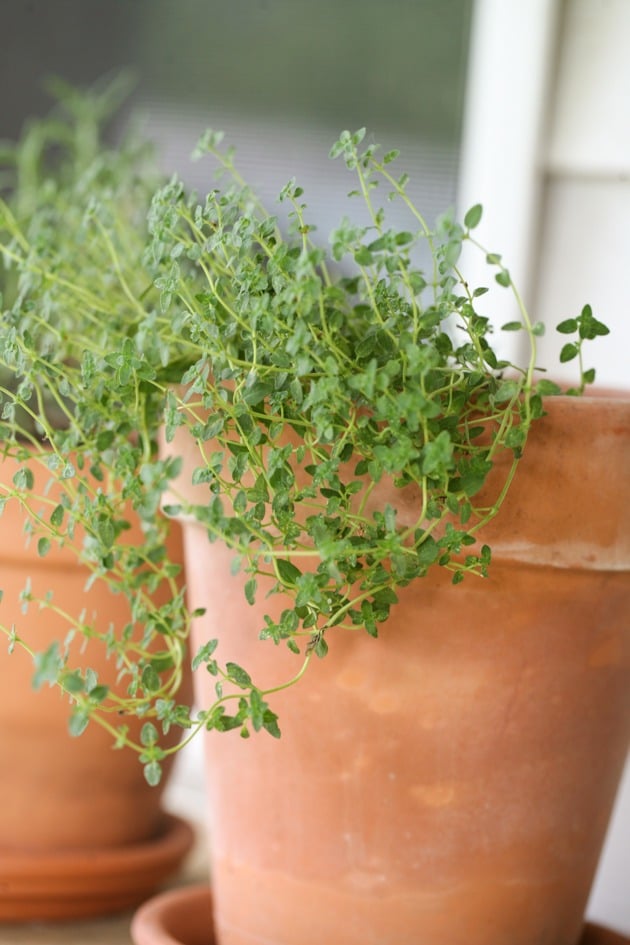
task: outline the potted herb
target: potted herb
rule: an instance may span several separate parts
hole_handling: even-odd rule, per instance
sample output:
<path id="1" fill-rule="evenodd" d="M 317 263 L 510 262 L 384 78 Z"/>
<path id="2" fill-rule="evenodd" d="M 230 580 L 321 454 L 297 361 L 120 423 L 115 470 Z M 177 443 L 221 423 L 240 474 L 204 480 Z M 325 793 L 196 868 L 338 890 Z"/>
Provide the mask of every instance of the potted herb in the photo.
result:
<path id="1" fill-rule="evenodd" d="M 582 361 L 584 343 L 607 331 L 588 308 L 557 326 L 568 335 L 562 358 L 579 363 L 576 389 L 565 393 L 536 371 L 536 339 L 543 327 L 532 323 L 498 254 L 486 254 L 494 279 L 516 297 L 521 317 L 505 326 L 528 339 L 531 354 L 523 366 L 497 357 L 483 309 L 484 287 L 470 287 L 458 266 L 461 244 L 473 240 L 481 209 L 471 208 L 461 227 L 447 215 L 432 229 L 407 197 L 405 178 L 395 174 L 395 151 L 383 157 L 358 134 L 344 133 L 332 151 L 353 170 L 368 223 L 341 222 L 327 250 L 315 242 L 299 187 L 292 182 L 281 193 L 292 222 L 288 233 L 266 212 L 211 133 L 199 148 L 216 156 L 228 182 L 199 201 L 175 178 L 153 196 L 140 283 L 114 276 L 131 303 L 127 328 L 109 335 L 96 374 L 83 353 L 63 377 L 78 416 L 91 417 L 94 392 L 115 391 L 107 410 L 134 418 L 144 450 L 129 444 L 129 426 L 109 425 L 106 461 L 149 524 L 160 503 L 184 524 L 189 612 L 155 623 L 149 605 L 141 615 L 150 636 L 170 641 L 191 617 L 199 711 L 172 693 L 147 654 L 120 647 L 133 692 L 128 704 L 106 691 L 92 701 L 87 677 L 62 660 L 49 659 L 47 677 L 71 693 L 76 727 L 100 719 L 122 743 L 138 749 L 151 783 L 173 749 L 160 743 L 161 729 L 207 732 L 209 811 L 216 936 L 219 943 L 414 940 L 519 945 L 536 941 L 575 943 L 627 746 L 630 717 L 628 675 L 629 531 L 627 519 L 630 401 L 583 394 L 595 377 Z M 104 478 L 101 526 L 116 507 L 108 555 L 90 559 L 127 594 L 127 576 L 109 567 L 120 552 L 121 513 Z M 146 720 L 138 740 L 111 720 L 122 707 Z M 385 209 L 389 196 L 408 208 L 408 229 L 390 228 Z M 73 278 L 74 293 L 84 290 L 80 270 Z"/>
<path id="2" fill-rule="evenodd" d="M 532 323 L 498 254 L 486 254 L 497 282 L 515 295 L 521 318 L 504 327 L 526 334 L 530 358 L 523 367 L 497 359 L 483 310 L 483 288 L 469 287 L 457 264 L 462 241 L 473 241 L 481 208 L 472 208 L 461 227 L 446 216 L 433 232 L 407 198 L 405 180 L 392 172 L 395 155 L 362 148 L 360 135 L 343 134 L 333 150 L 357 176 L 356 196 L 369 210 L 367 226 L 343 221 L 326 251 L 312 241 L 301 191 L 291 183 L 281 195 L 292 207 L 293 232 L 283 237 L 210 135 L 203 142 L 230 175 L 231 185 L 198 203 L 173 182 L 154 202 L 151 224 L 164 312 L 191 344 L 193 364 L 167 397 L 165 440 L 185 463 L 167 508 L 185 521 L 190 602 L 207 610 L 193 630 L 207 748 L 211 860 L 217 936 L 219 942 L 391 942 L 405 940 L 484 943 L 575 942 L 628 743 L 630 715 L 627 611 L 630 528 L 618 498 L 628 494 L 630 411 L 629 399 L 578 397 L 595 378 L 582 359 L 584 343 L 607 331 L 588 308 L 557 326 L 567 336 L 561 359 L 579 363 L 577 387 L 561 397 L 559 387 L 536 373 L 536 338 L 543 326 Z M 407 205 L 411 230 L 391 230 L 383 208 L 390 197 Z M 421 274 L 415 262 L 418 245 L 430 247 L 430 267 Z M 275 736 L 283 738 L 239 738 L 261 728 Z M 350 258 L 351 272 L 336 276 L 334 267 Z M 605 744 L 608 763 L 594 757 Z"/>
<path id="3" fill-rule="evenodd" d="M 158 179 L 147 161 L 147 146 L 130 139 L 115 149 L 104 146 L 103 126 L 119 102 L 126 85 L 122 79 L 89 94 L 59 87 L 58 108 L 46 119 L 30 123 L 20 142 L 2 148 L 0 218 L 2 321 L 0 348 L 0 479 L 1 577 L 0 622 L 10 635 L 19 631 L 28 647 L 10 657 L 2 652 L 3 685 L 0 695 L 0 747 L 5 761 L 0 789 L 0 920 L 73 917 L 127 908 L 142 901 L 176 866 L 192 842 L 189 826 L 165 816 L 161 804 L 162 790 L 151 791 L 131 755 L 112 751 L 111 732 L 94 725 L 81 741 L 67 738 L 68 702 L 46 685 L 52 669 L 67 660 L 89 671 L 82 682 L 69 674 L 65 688 L 81 687 L 94 706 L 107 690 L 129 696 L 117 677 L 129 660 L 122 648 L 140 653 L 142 635 L 137 628 L 148 598 L 155 617 L 174 605 L 182 591 L 180 534 L 159 519 L 147 525 L 120 481 L 109 475 L 107 449 L 112 424 L 122 424 L 114 388 L 91 389 L 89 403 L 77 404 L 77 395 L 111 338 L 132 330 L 126 286 L 141 258 L 151 186 Z M 137 435 L 132 409 L 124 408 L 126 429 Z M 116 575 L 124 569 L 126 593 L 120 593 Z M 129 719 L 130 732 L 140 732 L 142 721 Z M 86 724 L 75 715 L 74 732 Z M 180 679 L 178 670 L 171 681 L 174 692 Z M 170 560 L 159 549 L 168 544 Z M 31 677 L 40 692 L 32 695 Z M 81 284 L 72 282 L 78 269 Z"/>

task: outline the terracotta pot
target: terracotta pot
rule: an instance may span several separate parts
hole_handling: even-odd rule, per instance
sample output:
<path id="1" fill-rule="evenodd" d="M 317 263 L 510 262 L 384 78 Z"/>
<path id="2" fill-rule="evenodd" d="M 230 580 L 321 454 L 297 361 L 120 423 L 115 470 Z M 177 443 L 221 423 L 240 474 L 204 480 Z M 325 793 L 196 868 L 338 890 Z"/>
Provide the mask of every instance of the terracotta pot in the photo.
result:
<path id="1" fill-rule="evenodd" d="M 147 786 L 138 758 L 130 752 L 112 750 L 112 736 L 93 722 L 79 739 L 68 736 L 69 702 L 55 689 L 46 687 L 35 693 L 32 688 L 33 664 L 27 653 L 18 647 L 10 656 L 5 645 L 0 648 L 0 756 L 3 760 L 0 782 L 0 920 L 65 917 L 94 914 L 138 904 L 177 866 L 193 840 L 188 827 L 164 815 L 161 804 L 166 778 L 157 789 Z M 0 522 L 0 585 L 3 590 L 0 619 L 5 626 L 14 625 L 35 649 L 45 650 L 55 639 L 62 644 L 70 626 L 62 614 L 32 604 L 24 615 L 18 596 L 29 578 L 34 596 L 42 597 L 53 588 L 53 602 L 73 617 L 96 614 L 99 629 L 123 628 L 130 620 L 130 607 L 122 595 L 115 595 L 100 581 L 85 590 L 89 569 L 79 564 L 71 550 L 53 547 L 45 557 L 38 557 L 35 540 L 25 546 L 24 514 L 16 500 L 8 500 Z M 83 651 L 78 639 L 72 652 L 79 664 L 96 669 L 100 681 L 116 686 L 116 668 L 99 641 L 91 640 Z M 181 532 L 176 523 L 169 537 L 171 554 L 181 558 Z M 7 458 L 0 465 L 0 475 L 11 478 L 17 466 Z M 129 543 L 143 540 L 139 527 L 127 534 Z M 137 736 L 141 722 L 132 719 L 129 729 Z M 145 875 L 137 873 L 139 863 L 145 864 Z"/>
<path id="2" fill-rule="evenodd" d="M 132 921 L 131 934 L 135 945 L 215 945 L 215 940 L 212 930 L 212 896 L 207 886 L 196 885 L 169 891 L 155 897 L 138 910 Z"/>
<path id="3" fill-rule="evenodd" d="M 470 578 L 454 589 L 448 577 L 437 572 L 404 589 L 377 642 L 361 632 L 330 632 L 328 658 L 314 663 L 298 686 L 273 697 L 283 734 L 279 742 L 263 734 L 244 741 L 237 732 L 207 736 L 208 808 L 217 945 L 320 945 L 393 945 L 406 940 L 448 945 L 576 945 L 582 932 L 584 911 L 628 747 L 630 727 L 630 399 L 551 399 L 548 417 L 537 424 L 504 511 L 485 534 L 496 553 L 488 580 Z M 282 599 L 265 600 L 264 585 L 254 608 L 244 602 L 243 577 L 230 575 L 230 553 L 194 525 L 185 525 L 190 604 L 208 608 L 195 627 L 195 645 L 218 635 L 220 659 L 242 664 L 262 689 L 284 682 L 300 667 L 295 656 L 257 638 L 265 612 L 281 612 Z M 197 682 L 200 702 L 213 701 L 213 678 L 199 672 Z"/>

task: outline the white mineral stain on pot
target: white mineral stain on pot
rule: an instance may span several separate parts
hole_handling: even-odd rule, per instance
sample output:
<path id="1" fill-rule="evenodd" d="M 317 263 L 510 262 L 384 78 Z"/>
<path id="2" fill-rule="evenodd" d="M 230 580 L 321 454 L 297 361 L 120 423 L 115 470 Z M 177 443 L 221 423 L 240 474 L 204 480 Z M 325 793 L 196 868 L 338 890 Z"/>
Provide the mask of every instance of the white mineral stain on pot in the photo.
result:
<path id="1" fill-rule="evenodd" d="M 428 784 L 416 784 L 410 790 L 411 795 L 420 803 L 425 806 L 435 808 L 445 807 L 452 803 L 455 797 L 456 793 L 455 785 L 450 782 L 436 782 Z"/>

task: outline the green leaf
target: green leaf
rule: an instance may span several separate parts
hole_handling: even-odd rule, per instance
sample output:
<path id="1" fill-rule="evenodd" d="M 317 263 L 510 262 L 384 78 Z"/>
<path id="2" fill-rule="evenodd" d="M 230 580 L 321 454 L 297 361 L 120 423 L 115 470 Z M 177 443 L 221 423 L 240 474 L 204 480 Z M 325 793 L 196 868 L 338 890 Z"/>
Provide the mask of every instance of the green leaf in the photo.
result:
<path id="1" fill-rule="evenodd" d="M 263 720 L 263 727 L 273 738 L 281 738 L 281 731 L 278 724 L 278 716 L 269 709 L 267 708 L 264 713 Z"/>
<path id="2" fill-rule="evenodd" d="M 367 247 L 362 247 L 354 253 L 354 259 L 357 264 L 363 266 L 370 265 L 374 261 L 374 257 Z"/>
<path id="3" fill-rule="evenodd" d="M 378 630 L 376 620 L 374 614 L 374 609 L 372 604 L 369 601 L 365 600 L 361 602 L 361 614 L 364 626 L 369 635 L 375 638 L 378 637 Z"/>
<path id="4" fill-rule="evenodd" d="M 88 726 L 90 719 L 88 711 L 82 707 L 75 707 L 72 711 L 68 723 L 68 731 L 72 737 L 77 737 L 81 736 Z"/>
<path id="5" fill-rule="evenodd" d="M 278 558 L 276 562 L 278 573 L 281 580 L 285 585 L 295 585 L 302 573 L 298 568 L 289 561 L 285 559 Z"/>
<path id="6" fill-rule="evenodd" d="M 107 697 L 109 693 L 109 687 L 103 684 L 95 686 L 89 690 L 89 697 L 91 702 L 97 704 L 102 703 Z"/>
<path id="7" fill-rule="evenodd" d="M 578 331 L 578 323 L 576 319 L 572 318 L 563 321 L 556 325 L 556 331 L 563 334 L 572 334 Z"/>
<path id="8" fill-rule="evenodd" d="M 159 737 L 158 731 L 155 725 L 147 721 L 143 726 L 140 733 L 140 742 L 145 747 L 151 747 L 157 744 Z"/>
<path id="9" fill-rule="evenodd" d="M 141 683 L 144 690 L 150 693 L 159 691 L 161 684 L 160 676 L 154 667 L 149 663 L 143 670 L 141 676 Z"/>
<path id="10" fill-rule="evenodd" d="M 256 405 L 264 401 L 273 391 L 273 383 L 266 381 L 256 381 L 246 387 L 242 394 L 242 398 L 245 403 L 249 405 Z"/>
<path id="11" fill-rule="evenodd" d="M 173 654 L 167 650 L 152 656 L 150 662 L 151 665 L 158 673 L 163 672 L 171 668 L 175 665 L 175 660 Z"/>
<path id="12" fill-rule="evenodd" d="M 110 549 L 113 545 L 116 537 L 116 533 L 114 525 L 112 521 L 109 517 L 102 515 L 97 520 L 96 525 L 98 536 L 102 544 L 105 549 Z"/>
<path id="13" fill-rule="evenodd" d="M 264 719 L 264 712 L 266 705 L 262 697 L 260 690 L 253 688 L 250 694 L 251 720 L 254 731 L 260 731 L 263 725 Z"/>
<path id="14" fill-rule="evenodd" d="M 84 681 L 79 670 L 75 670 L 63 675 L 63 687 L 66 692 L 73 694 L 78 694 L 84 691 L 85 687 Z"/>
<path id="15" fill-rule="evenodd" d="M 150 786 L 155 787 L 160 783 L 162 775 L 162 768 L 159 762 L 155 760 L 153 760 L 144 765 L 143 770 L 144 776 L 146 781 Z"/>
<path id="16" fill-rule="evenodd" d="M 429 441 L 422 450 L 422 469 L 423 475 L 432 476 L 444 475 L 452 466 L 454 445 L 447 431 L 442 430 L 433 441 Z"/>
<path id="17" fill-rule="evenodd" d="M 493 398 L 496 403 L 504 403 L 511 400 L 519 394 L 520 390 L 520 385 L 518 381 L 511 380 L 507 380 L 501 382 Z"/>
<path id="18" fill-rule="evenodd" d="M 464 225 L 469 229 L 474 229 L 479 223 L 481 221 L 483 208 L 481 204 L 476 204 L 468 210 L 464 218 Z"/>
<path id="19" fill-rule="evenodd" d="M 103 430 L 97 435 L 96 446 L 99 452 L 103 452 L 111 446 L 114 441 L 115 437 L 114 431 L 110 430 Z"/>
<path id="20" fill-rule="evenodd" d="M 541 396 L 555 396 L 562 393 L 561 387 L 556 383 L 546 379 L 542 379 L 537 382 L 536 389 Z"/>
<path id="21" fill-rule="evenodd" d="M 501 330 L 506 331 L 518 331 L 523 329 L 524 327 L 523 323 L 519 321 L 511 321 L 501 326 Z"/>
<path id="22" fill-rule="evenodd" d="M 46 537 L 40 537 L 37 543 L 37 552 L 40 557 L 46 556 L 50 549 L 51 545 L 50 540 Z"/>
<path id="23" fill-rule="evenodd" d="M 60 673 L 63 668 L 64 662 L 61 656 L 59 644 L 55 641 L 43 652 L 34 653 L 34 662 L 35 670 L 32 682 L 33 688 L 37 690 L 47 683 L 50 685 L 56 683 Z"/>
<path id="24" fill-rule="evenodd" d="M 593 316 L 591 305 L 585 305 L 582 310 L 578 319 L 579 335 L 580 339 L 594 340 L 597 336 L 609 334 L 609 329 L 604 324 L 600 322 Z"/>
<path id="25" fill-rule="evenodd" d="M 255 603 L 257 586 L 257 582 L 255 578 L 251 578 L 246 581 L 244 588 L 245 597 L 247 601 L 250 605 L 254 605 Z"/>
<path id="26" fill-rule="evenodd" d="M 543 416 L 545 411 L 543 407 L 542 397 L 537 392 L 531 396 L 530 405 L 531 415 L 532 419 L 538 419 Z"/>
<path id="27" fill-rule="evenodd" d="M 218 639 L 212 639 L 200 647 L 192 661 L 192 670 L 196 671 L 202 664 L 207 663 L 212 659 L 213 655 L 217 648 L 218 644 Z"/>
<path id="28" fill-rule="evenodd" d="M 194 469 L 191 478 L 192 485 L 197 485 L 211 482 L 216 476 L 215 470 L 209 467 L 201 466 Z"/>
<path id="29" fill-rule="evenodd" d="M 17 489 L 24 490 L 32 490 L 34 486 L 34 475 L 31 469 L 27 467 L 20 467 L 13 476 L 12 480 Z"/>
<path id="30" fill-rule="evenodd" d="M 344 151 L 347 143 L 340 138 L 334 143 L 330 149 L 329 154 L 330 159 L 334 159 L 341 155 Z"/>
<path id="31" fill-rule="evenodd" d="M 226 669 L 229 680 L 241 688 L 245 689 L 250 687 L 252 684 L 251 676 L 239 665 L 233 662 L 228 662 L 226 665 Z"/>
<path id="32" fill-rule="evenodd" d="M 512 449 L 519 456 L 526 441 L 526 433 L 522 426 L 517 427 L 514 427 L 507 432 L 505 439 L 505 446 L 510 449 Z"/>
<path id="33" fill-rule="evenodd" d="M 428 535 L 422 540 L 417 549 L 416 553 L 419 564 L 424 568 L 429 566 L 437 560 L 441 552 L 438 544 L 432 536 Z"/>
<path id="34" fill-rule="evenodd" d="M 568 343 L 563 346 L 560 353 L 559 359 L 561 363 L 566 363 L 576 358 L 579 353 L 579 348 L 577 344 L 573 343 Z"/>
<path id="35" fill-rule="evenodd" d="M 55 508 L 51 514 L 50 518 L 50 522 L 55 528 L 59 528 L 63 522 L 65 510 L 62 504 L 58 504 Z"/>

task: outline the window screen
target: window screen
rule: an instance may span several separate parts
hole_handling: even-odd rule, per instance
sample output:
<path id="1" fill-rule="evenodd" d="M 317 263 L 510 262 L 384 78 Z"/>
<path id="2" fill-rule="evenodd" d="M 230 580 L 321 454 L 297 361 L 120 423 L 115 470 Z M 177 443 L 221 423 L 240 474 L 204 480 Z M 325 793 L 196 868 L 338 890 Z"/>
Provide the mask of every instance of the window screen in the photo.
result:
<path id="1" fill-rule="evenodd" d="M 259 187 L 266 202 L 271 202 L 288 178 L 295 176 L 304 188 L 312 222 L 324 233 L 340 219 L 340 199 L 352 185 L 342 165 L 328 161 L 328 149 L 341 130 L 367 126 L 373 138 L 387 148 L 401 149 L 400 170 L 411 175 L 410 193 L 431 221 L 443 208 L 454 204 L 472 0 L 54 0 L 2 0 L 0 79 L 3 95 L 0 117 L 0 137 L 15 137 L 26 117 L 48 109 L 42 83 L 47 75 L 56 74 L 74 83 L 90 83 L 123 67 L 131 68 L 137 77 L 135 100 L 145 112 L 147 130 L 159 145 L 165 171 L 177 169 L 200 190 L 212 183 L 209 165 L 189 165 L 189 153 L 204 127 L 222 128 L 237 147 L 241 171 Z"/>

